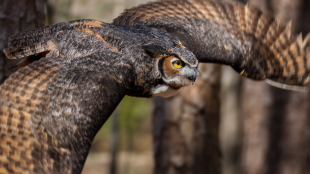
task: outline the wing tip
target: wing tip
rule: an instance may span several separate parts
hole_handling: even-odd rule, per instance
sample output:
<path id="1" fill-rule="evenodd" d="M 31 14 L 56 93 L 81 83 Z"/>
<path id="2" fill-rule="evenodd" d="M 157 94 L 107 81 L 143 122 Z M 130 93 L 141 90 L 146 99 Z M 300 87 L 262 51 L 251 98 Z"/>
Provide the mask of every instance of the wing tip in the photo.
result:
<path id="1" fill-rule="evenodd" d="M 308 86 L 302 86 L 290 85 L 281 83 L 268 79 L 266 79 L 266 81 L 269 85 L 279 88 L 287 90 L 302 92 L 310 92 L 310 87 Z"/>
<path id="2" fill-rule="evenodd" d="M 3 51 L 7 58 L 10 59 L 14 59 L 14 57 L 13 57 L 9 48 L 5 49 Z"/>
<path id="3" fill-rule="evenodd" d="M 307 46 L 308 48 L 308 46 L 310 42 L 310 33 L 308 33 L 303 40 L 302 45 L 302 49 L 305 49 Z"/>

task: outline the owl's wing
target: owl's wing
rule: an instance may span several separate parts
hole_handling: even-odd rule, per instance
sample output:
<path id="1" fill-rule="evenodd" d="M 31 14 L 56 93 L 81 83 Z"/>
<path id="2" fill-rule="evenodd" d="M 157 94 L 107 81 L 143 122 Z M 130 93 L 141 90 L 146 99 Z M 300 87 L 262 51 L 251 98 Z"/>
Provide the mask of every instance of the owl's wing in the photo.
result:
<path id="1" fill-rule="evenodd" d="M 17 35 L 11 38 L 10 47 L 7 51 L 10 58 L 18 58 L 51 50 L 46 56 L 20 69 L 4 82 L 0 87 L 0 173 L 80 173 L 82 169 L 92 141 L 95 135 L 125 95 L 125 88 L 113 76 L 113 71 L 108 69 L 102 72 L 102 65 L 91 61 L 107 56 L 112 59 L 117 59 L 117 54 L 105 49 L 96 51 L 92 49 L 108 47 L 95 32 L 91 27 L 80 31 L 74 22 L 61 29 L 60 25 L 52 27 L 30 31 L 23 35 Z M 82 59 L 73 59 L 78 55 Z M 86 23 L 91 21 L 83 21 Z"/>
<path id="2" fill-rule="evenodd" d="M 144 26 L 162 28 L 170 33 L 180 40 L 182 44 L 195 54 L 200 62 L 210 62 L 231 65 L 238 72 L 242 75 L 257 80 L 269 79 L 272 84 L 282 88 L 302 89 L 310 86 L 309 69 L 310 71 L 310 34 L 304 40 L 301 35 L 296 37 L 291 34 L 291 23 L 283 26 L 279 18 L 275 19 L 272 15 L 252 7 L 235 2 L 233 3 L 225 3 L 216 1 L 200 0 L 165 0 L 167 1 L 154 2 L 143 5 L 127 10 L 112 22 L 116 25 Z M 291 85 L 304 86 L 300 88 L 291 87 Z"/>
<path id="3" fill-rule="evenodd" d="M 86 19 L 60 23 L 53 25 L 48 26 L 37 29 L 19 33 L 9 38 L 8 48 L 3 50 L 7 57 L 7 58 L 12 59 L 26 58 L 30 57 L 35 60 L 37 57 L 33 58 L 31 57 L 40 55 L 44 56 L 50 51 L 56 48 L 60 51 L 63 55 L 76 57 L 85 55 L 90 54 L 96 51 L 102 46 L 108 50 L 110 45 L 103 39 L 101 35 L 97 33 L 96 29 L 104 28 L 107 24 L 100 21 L 88 19 Z M 83 44 L 83 48 L 75 42 L 78 36 Z"/>

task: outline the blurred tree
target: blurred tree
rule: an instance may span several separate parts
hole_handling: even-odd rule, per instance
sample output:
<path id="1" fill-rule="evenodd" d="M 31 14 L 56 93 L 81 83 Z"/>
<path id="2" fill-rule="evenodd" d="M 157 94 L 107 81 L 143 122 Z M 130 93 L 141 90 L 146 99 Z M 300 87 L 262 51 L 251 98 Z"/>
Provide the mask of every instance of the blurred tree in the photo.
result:
<path id="1" fill-rule="evenodd" d="M 258 83 L 249 80 L 245 80 L 243 88 L 243 126 L 242 157 L 241 157 L 243 173 L 248 174 L 310 174 L 310 132 L 309 93 L 301 92 L 292 92 L 274 88 L 263 82 Z M 262 9 L 269 10 L 282 17 L 283 21 L 287 22 L 293 19 L 292 31 L 297 34 L 302 31 L 305 34 L 310 31 L 310 2 L 307 0 L 296 0 L 292 1 L 282 0 L 249 0 L 249 3 Z"/>
<path id="2" fill-rule="evenodd" d="M 220 123 L 219 132 L 220 144 L 222 155 L 222 160 L 221 158 L 222 166 L 222 174 L 240 174 L 240 157 L 241 125 L 240 101 L 241 83 L 241 76 L 237 73 L 230 67 L 226 66 L 223 66 L 222 69 L 221 85 L 220 98 L 221 102 L 220 113 Z"/>
<path id="3" fill-rule="evenodd" d="M 118 167 L 117 159 L 119 143 L 119 112 L 120 104 L 115 110 L 113 114 L 111 120 L 112 118 L 112 122 L 111 139 L 111 155 L 110 170 L 110 174 L 117 174 L 117 165 Z"/>
<path id="4" fill-rule="evenodd" d="M 193 86 L 183 89 L 175 96 L 166 99 L 158 97 L 154 99 L 153 128 L 155 162 L 155 174 L 203 174 L 208 173 L 217 174 L 221 174 L 220 154 L 218 133 L 219 125 L 220 95 L 219 97 L 220 86 L 221 68 L 219 65 L 200 65 L 199 69 L 201 73 L 201 77 L 199 77 Z"/>
<path id="5" fill-rule="evenodd" d="M 10 67 L 17 63 L 20 60 L 7 60 L 2 50 L 7 47 L 8 39 L 11 36 L 17 33 L 35 28 L 44 26 L 45 15 L 44 14 L 44 0 L 22 0 L 24 1 L 16 0 L 1 0 L 0 3 L 0 84 L 13 73 L 17 69 L 11 69 Z"/>

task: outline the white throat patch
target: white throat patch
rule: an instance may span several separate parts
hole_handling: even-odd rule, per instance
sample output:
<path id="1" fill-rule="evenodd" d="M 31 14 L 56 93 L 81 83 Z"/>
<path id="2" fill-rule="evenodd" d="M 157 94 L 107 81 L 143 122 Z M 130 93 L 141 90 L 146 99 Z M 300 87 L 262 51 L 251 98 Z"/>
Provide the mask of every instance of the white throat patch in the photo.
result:
<path id="1" fill-rule="evenodd" d="M 178 90 L 172 88 L 166 85 L 165 85 L 159 84 L 161 85 L 157 85 L 157 86 L 152 88 L 152 91 L 153 97 L 158 96 L 165 97 L 165 98 L 175 95 Z"/>

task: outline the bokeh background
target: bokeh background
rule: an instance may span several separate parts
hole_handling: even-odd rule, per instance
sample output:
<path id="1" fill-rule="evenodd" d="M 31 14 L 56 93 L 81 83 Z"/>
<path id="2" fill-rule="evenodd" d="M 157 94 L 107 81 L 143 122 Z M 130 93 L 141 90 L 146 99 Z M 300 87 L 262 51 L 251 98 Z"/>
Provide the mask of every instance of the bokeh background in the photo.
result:
<path id="1" fill-rule="evenodd" d="M 104 125 L 94 140 L 82 174 L 183 174 L 306 174 L 310 174 L 310 101 L 309 92 L 292 92 L 272 87 L 263 82 L 255 82 L 241 77 L 228 66 L 210 65 L 198 65 L 202 75 L 193 86 L 183 89 L 175 96 L 168 99 L 158 98 L 148 99 L 125 97 L 113 114 Z M 126 9 L 149 2 L 145 0 L 0 0 L 0 50 L 7 47 L 8 36 L 23 31 L 42 26 L 56 23 L 79 19 L 94 19 L 106 22 L 110 22 Z M 292 32 L 296 34 L 301 32 L 304 36 L 310 32 L 310 0 L 239 0 L 264 11 L 268 11 L 276 16 L 280 15 L 285 23 L 293 19 Z M 10 67 L 14 62 L 8 61 L 0 51 L 0 80 L 1 84 L 13 71 Z"/>

